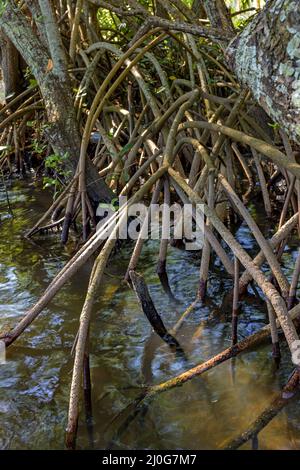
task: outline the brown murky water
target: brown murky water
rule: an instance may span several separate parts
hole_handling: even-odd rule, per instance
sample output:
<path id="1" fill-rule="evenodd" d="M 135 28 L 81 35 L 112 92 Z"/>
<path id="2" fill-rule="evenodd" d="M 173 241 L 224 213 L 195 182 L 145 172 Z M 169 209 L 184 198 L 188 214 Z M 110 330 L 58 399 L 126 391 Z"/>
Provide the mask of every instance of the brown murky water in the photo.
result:
<path id="1" fill-rule="evenodd" d="M 282 366 L 276 372 L 272 364 L 270 347 L 266 346 L 227 362 L 179 388 L 160 395 L 152 402 L 146 412 L 139 414 L 124 432 L 120 433 L 122 417 L 112 421 L 139 393 L 141 386 L 146 383 L 159 383 L 210 357 L 230 344 L 230 324 L 226 321 L 226 307 L 219 308 L 224 294 L 233 284 L 213 258 L 214 272 L 210 280 L 208 302 L 192 313 L 176 336 L 185 351 L 187 359 L 173 355 L 155 335 L 141 312 L 134 294 L 122 280 L 130 255 L 130 246 L 124 246 L 113 259 L 102 283 L 91 327 L 91 362 L 93 418 L 93 435 L 87 431 L 83 406 L 78 433 L 78 448 L 105 448 L 108 444 L 115 449 L 218 449 L 229 439 L 241 433 L 269 402 L 285 381 L 291 371 L 291 366 L 284 348 Z M 91 265 L 86 265 L 59 294 L 28 330 L 8 351 L 7 364 L 0 366 L 0 449 L 63 449 L 72 365 L 70 353 L 77 327 Z M 31 242 L 23 238 L 24 231 L 30 227 L 49 204 L 49 196 L 31 185 L 16 182 L 8 191 L 15 218 L 8 215 L 4 191 L 0 189 L 0 329 L 7 328 L 15 324 L 35 301 L 70 255 L 60 245 L 55 235 L 40 237 Z M 171 327 L 194 298 L 198 282 L 199 256 L 170 248 L 168 270 L 171 286 L 178 300 L 175 306 L 170 304 L 159 283 L 155 270 L 157 247 L 155 242 L 147 242 L 139 268 L 145 275 L 154 300 L 166 324 Z M 258 436 L 260 449 L 300 449 L 300 403 L 294 402 L 281 412 Z M 243 312 L 239 324 L 239 336 L 243 337 L 254 332 L 266 323 L 265 306 L 254 296 L 249 296 L 243 303 Z M 242 226 L 238 232 L 239 240 L 246 248 L 255 252 L 256 248 L 246 227 Z M 200 321 L 208 317 L 212 312 L 219 320 L 202 329 L 199 338 L 193 342 L 192 337 Z M 296 243 L 288 248 L 284 255 L 285 270 L 290 277 Z M 264 224 L 264 216 L 260 209 L 253 207 L 260 225 Z M 242 448 L 252 448 L 250 442 Z"/>

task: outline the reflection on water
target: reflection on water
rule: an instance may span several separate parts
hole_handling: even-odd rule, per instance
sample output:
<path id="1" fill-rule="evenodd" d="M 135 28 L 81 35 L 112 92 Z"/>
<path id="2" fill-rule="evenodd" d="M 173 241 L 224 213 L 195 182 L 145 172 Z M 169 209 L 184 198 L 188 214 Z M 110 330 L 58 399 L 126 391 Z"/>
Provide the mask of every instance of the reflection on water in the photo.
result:
<path id="1" fill-rule="evenodd" d="M 117 449 L 135 448 L 172 449 L 219 449 L 228 439 L 237 436 L 264 409 L 289 375 L 291 368 L 285 348 L 280 370 L 275 372 L 272 364 L 270 347 L 266 346 L 225 363 L 179 388 L 158 396 L 143 413 L 139 414 L 124 433 L 118 432 L 124 416 L 117 415 L 140 393 L 140 388 L 145 384 L 161 382 L 210 357 L 230 345 L 230 325 L 226 320 L 227 306 L 222 301 L 223 294 L 231 288 L 231 281 L 215 259 L 208 292 L 209 301 L 192 312 L 177 334 L 177 338 L 184 349 L 187 359 L 174 355 L 152 332 L 147 321 L 141 312 L 134 294 L 122 280 L 130 256 L 131 246 L 126 246 L 112 259 L 100 289 L 91 327 L 91 370 L 93 390 L 94 448 L 105 448 L 108 444 Z M 0 366 L 0 449 L 34 449 L 63 448 L 72 366 L 70 352 L 76 331 L 91 264 L 87 264 L 57 296 L 26 332 L 7 352 L 7 364 Z M 49 197 L 32 185 L 15 183 L 9 192 L 14 218 L 7 213 L 5 194 L 0 191 L 0 330 L 10 328 L 21 318 L 25 310 L 36 301 L 39 295 L 70 256 L 60 245 L 55 234 L 28 241 L 21 236 L 50 204 Z M 179 303 L 172 305 L 162 290 L 155 272 L 157 247 L 155 242 L 148 242 L 138 267 L 145 276 L 155 303 L 168 327 L 172 327 L 186 307 L 193 301 L 198 281 L 199 258 L 197 254 L 171 249 L 168 264 L 170 283 Z M 295 401 L 281 412 L 259 435 L 259 449 L 300 449 L 300 411 Z M 243 302 L 243 314 L 240 318 L 239 335 L 243 337 L 254 332 L 266 323 L 266 313 L 263 303 L 253 296 Z M 82 409 L 78 435 L 78 448 L 90 448 L 90 443 Z M 242 226 L 238 232 L 239 241 L 254 253 L 256 248 L 246 227 Z M 285 270 L 289 277 L 296 246 L 291 245 L 284 255 Z M 211 316 L 216 318 L 211 324 L 202 327 L 197 339 L 191 340 L 200 321 Z M 249 442 L 243 448 L 251 448 Z"/>

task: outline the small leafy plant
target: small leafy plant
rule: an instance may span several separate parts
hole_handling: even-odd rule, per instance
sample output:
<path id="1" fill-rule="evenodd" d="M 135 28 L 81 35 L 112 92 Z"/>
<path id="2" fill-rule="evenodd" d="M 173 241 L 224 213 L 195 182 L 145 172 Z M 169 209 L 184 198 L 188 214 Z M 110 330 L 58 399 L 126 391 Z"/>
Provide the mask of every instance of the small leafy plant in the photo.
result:
<path id="1" fill-rule="evenodd" d="M 71 172 L 65 168 L 65 164 L 69 154 L 65 153 L 64 155 L 54 154 L 49 155 L 45 160 L 45 168 L 49 170 L 49 174 L 43 177 L 43 189 L 50 188 L 54 188 L 55 194 L 59 192 L 63 185 L 63 181 L 70 176 Z"/>

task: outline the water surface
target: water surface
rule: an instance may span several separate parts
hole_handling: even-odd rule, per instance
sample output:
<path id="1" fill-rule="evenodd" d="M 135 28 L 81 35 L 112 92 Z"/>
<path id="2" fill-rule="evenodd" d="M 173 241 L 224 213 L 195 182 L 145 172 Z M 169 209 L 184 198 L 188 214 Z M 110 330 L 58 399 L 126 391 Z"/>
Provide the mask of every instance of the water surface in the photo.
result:
<path id="1" fill-rule="evenodd" d="M 120 412 L 138 396 L 143 385 L 159 383 L 214 355 L 230 345 L 231 324 L 227 321 L 230 308 L 221 300 L 231 288 L 233 283 L 213 257 L 207 302 L 192 312 L 176 336 L 186 354 L 186 359 L 172 353 L 152 331 L 138 304 L 134 294 L 123 280 L 132 246 L 123 246 L 112 258 L 101 285 L 92 320 L 90 352 L 92 385 L 93 433 L 88 432 L 83 406 L 80 417 L 77 446 L 83 449 L 112 447 L 116 449 L 216 449 L 243 431 L 268 404 L 283 385 L 292 370 L 286 347 L 283 347 L 283 362 L 277 372 L 272 364 L 270 344 L 240 356 L 233 361 L 228 361 L 180 387 L 157 396 L 145 412 L 138 415 L 122 433 L 121 428 L 124 417 Z M 78 321 L 92 264 L 88 262 L 62 290 L 22 336 L 7 351 L 7 364 L 0 366 L 0 449 L 63 449 L 72 367 L 71 349 L 78 326 Z M 50 204 L 50 196 L 36 187 L 35 182 L 15 182 L 8 190 L 14 218 L 8 213 L 5 195 L 2 185 L 0 192 L 0 329 L 8 329 L 21 319 L 25 311 L 36 301 L 53 277 L 70 257 L 72 245 L 63 249 L 56 234 L 39 236 L 30 241 L 23 236 Z M 138 270 L 144 274 L 154 301 L 166 325 L 172 327 L 185 309 L 194 299 L 198 284 L 199 254 L 184 252 L 173 248 L 169 249 L 168 270 L 171 287 L 178 300 L 175 306 L 171 304 L 161 287 L 155 271 L 158 247 L 156 241 L 146 243 Z M 293 401 L 259 435 L 259 449 L 300 449 L 300 414 L 299 403 Z M 252 295 L 243 301 L 239 327 L 239 338 L 245 337 L 264 326 L 267 321 L 264 303 Z M 257 249 L 246 227 L 240 226 L 237 236 L 243 246 L 254 254 Z M 295 241 L 286 250 L 283 257 L 285 271 L 290 278 L 297 245 Z M 261 208 L 252 206 L 261 227 L 265 224 L 265 217 Z M 199 323 L 209 317 L 215 320 L 199 328 Z M 265 233 L 272 233 L 272 224 L 266 224 Z M 198 329 L 197 339 L 191 339 Z M 242 448 L 252 448 L 250 442 Z"/>

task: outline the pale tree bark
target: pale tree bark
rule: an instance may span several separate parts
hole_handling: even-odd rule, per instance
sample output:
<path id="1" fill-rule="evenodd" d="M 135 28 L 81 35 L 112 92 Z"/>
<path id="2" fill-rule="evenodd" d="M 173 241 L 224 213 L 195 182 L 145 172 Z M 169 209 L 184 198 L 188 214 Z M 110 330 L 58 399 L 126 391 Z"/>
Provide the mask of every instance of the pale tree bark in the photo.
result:
<path id="1" fill-rule="evenodd" d="M 80 152 L 81 137 L 78 128 L 73 104 L 72 89 L 67 70 L 68 64 L 54 16 L 48 0 L 40 0 L 39 5 L 43 15 L 40 19 L 39 29 L 43 28 L 45 32 L 43 36 L 47 38 L 47 48 L 34 32 L 28 20 L 12 0 L 7 0 L 4 11 L 0 17 L 0 27 L 17 49 L 28 65 L 38 83 L 43 98 L 48 119 L 48 125 L 45 132 L 54 151 L 61 155 L 68 155 L 66 166 L 74 173 L 76 169 Z M 100 179 L 96 170 L 88 160 L 87 165 L 87 187 L 90 198 L 96 203 L 101 200 L 108 201 L 112 199 L 112 193 L 105 183 Z"/>
<path id="2" fill-rule="evenodd" d="M 272 119 L 282 127 L 295 142 L 300 143 L 300 23 L 300 0 L 269 0 L 265 7 L 235 39 L 230 43 L 226 53 L 229 66 L 236 74 L 240 82 L 249 87 L 257 101 Z"/>
<path id="3" fill-rule="evenodd" d="M 39 20 L 45 33 L 47 40 L 48 47 L 53 63 L 53 74 L 57 76 L 62 83 L 68 84 L 67 58 L 62 42 L 58 27 L 57 22 L 53 9 L 49 0 L 38 0 L 39 5 L 42 17 Z"/>

